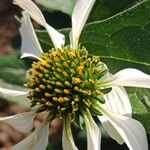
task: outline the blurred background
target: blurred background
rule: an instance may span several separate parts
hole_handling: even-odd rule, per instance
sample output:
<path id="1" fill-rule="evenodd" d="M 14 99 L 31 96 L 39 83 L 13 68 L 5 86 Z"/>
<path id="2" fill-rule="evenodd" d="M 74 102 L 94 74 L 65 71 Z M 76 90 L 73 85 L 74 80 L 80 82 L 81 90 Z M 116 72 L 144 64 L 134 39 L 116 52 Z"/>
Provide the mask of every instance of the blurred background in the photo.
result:
<path id="1" fill-rule="evenodd" d="M 21 16 L 21 10 L 18 6 L 13 5 L 11 0 L 0 0 L 0 85 L 2 84 L 8 86 L 12 86 L 7 84 L 9 83 L 18 87 L 22 86 L 26 82 L 25 76 L 25 72 L 31 64 L 32 60 L 19 60 L 20 53 L 20 49 L 21 40 L 19 34 L 19 28 L 20 24 L 16 18 Z M 70 16 L 72 12 L 76 0 L 62 0 L 59 5 L 54 5 L 51 0 L 35 0 L 35 1 L 43 11 L 45 17 L 48 23 L 57 29 L 67 28 L 71 26 L 71 21 Z M 31 133 L 23 134 L 17 131 L 9 126 L 5 124 L 0 123 L 0 150 L 8 150 L 11 146 L 15 144 Z M 11 97 L 7 97 L 3 95 L 0 95 L 0 117 L 12 115 L 20 112 L 29 111 L 26 103 L 19 99 L 14 99 Z M 120 0 L 114 0 L 113 2 L 110 0 L 105 0 L 103 1 L 105 8 L 100 11 L 100 19 L 104 19 L 111 16 L 116 14 L 121 11 L 135 4 L 137 0 L 124 0 L 120 2 Z M 61 135 L 62 129 L 60 121 L 57 118 L 53 123 L 51 129 L 50 141 L 51 141 L 47 149 L 56 150 L 61 150 Z M 103 134 L 102 143 L 102 149 L 109 150 L 107 149 L 124 150 L 128 150 L 125 144 L 122 146 L 118 145 L 115 141 L 111 140 L 106 133 L 102 127 Z M 79 133 L 75 135 L 75 141 L 78 146 L 80 150 L 86 150 L 86 142 L 85 131 L 78 131 L 78 129 L 74 128 L 74 133 Z M 34 124 L 34 129 L 43 119 L 45 114 L 41 114 L 41 115 L 37 117 Z M 42 29 L 39 25 L 33 22 L 35 29 Z M 149 138 L 150 140 L 150 136 L 148 134 Z M 93 18 L 89 18 L 92 20 Z"/>

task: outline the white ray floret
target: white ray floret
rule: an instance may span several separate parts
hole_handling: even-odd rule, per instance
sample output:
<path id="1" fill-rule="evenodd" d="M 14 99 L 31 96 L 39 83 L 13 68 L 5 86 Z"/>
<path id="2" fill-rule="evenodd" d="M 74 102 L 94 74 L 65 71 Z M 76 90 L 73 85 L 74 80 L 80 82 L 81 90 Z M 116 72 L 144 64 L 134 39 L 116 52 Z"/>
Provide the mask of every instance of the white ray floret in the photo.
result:
<path id="1" fill-rule="evenodd" d="M 22 15 L 23 15 L 22 20 L 22 24 L 20 30 L 21 35 L 22 39 L 22 43 L 21 48 L 22 55 L 21 58 L 28 57 L 34 57 L 38 59 L 40 59 L 41 53 L 43 53 L 43 51 L 37 37 L 32 24 L 31 21 L 31 20 L 27 12 L 23 12 Z"/>
<path id="2" fill-rule="evenodd" d="M 90 12 L 96 0 L 78 0 L 73 11 L 72 16 L 72 29 L 70 35 L 70 40 L 72 48 L 75 49 L 77 48 L 80 35 L 83 28 L 86 22 Z"/>
<path id="3" fill-rule="evenodd" d="M 134 119 L 117 114 L 111 112 L 105 109 L 103 109 L 102 113 L 111 124 L 110 129 L 112 125 L 115 128 L 129 148 L 131 150 L 148 150 L 148 146 L 146 134 L 145 130 L 142 124 Z"/>
<path id="4" fill-rule="evenodd" d="M 122 87 L 117 86 L 113 86 L 112 89 L 112 91 L 104 96 L 105 102 L 105 107 L 113 112 L 124 115 L 131 117 L 132 115 L 132 109 L 130 101 L 128 96 L 124 88 Z"/>
<path id="5" fill-rule="evenodd" d="M 28 94 L 28 91 L 22 91 L 9 89 L 0 87 L 0 93 L 1 93 L 12 96 L 24 96 Z"/>
<path id="6" fill-rule="evenodd" d="M 62 138 L 62 142 L 63 150 L 78 150 L 78 149 L 75 144 L 72 133 L 71 129 L 70 122 L 64 121 L 63 128 Z"/>
<path id="7" fill-rule="evenodd" d="M 85 115 L 87 114 L 83 113 L 84 117 L 83 115 L 86 127 L 87 139 L 87 149 L 90 150 L 100 150 L 100 146 L 101 136 L 100 130 L 93 119 L 91 115 L 89 114 Z"/>
<path id="8" fill-rule="evenodd" d="M 121 137 L 119 133 L 116 129 L 117 128 L 113 128 L 115 127 L 103 116 L 98 116 L 98 118 L 107 132 L 112 139 L 113 139 L 120 144 L 123 144 L 124 142 L 123 138 Z"/>
<path id="9" fill-rule="evenodd" d="M 13 3 L 19 6 L 27 12 L 29 13 L 33 20 L 34 20 L 45 28 L 50 36 L 55 47 L 56 48 L 61 48 L 64 44 L 65 42 L 64 35 L 55 30 L 54 28 L 47 24 L 47 23 L 42 13 L 38 7 L 30 0 L 14 0 Z"/>
<path id="10" fill-rule="evenodd" d="M 21 132 L 27 132 L 31 130 L 33 126 L 33 121 L 35 117 L 36 113 L 33 111 L 29 111 L 31 112 L 26 112 L 17 114 L 12 116 L 4 117 L 0 118 L 0 122 L 6 123 L 10 125 L 17 130 Z"/>
<path id="11" fill-rule="evenodd" d="M 115 74 L 106 80 L 109 82 L 107 84 L 111 86 L 126 86 L 137 87 L 146 88 L 150 88 L 150 75 L 148 75 L 144 73 L 143 72 L 136 69 L 130 68 L 126 68 L 128 69 L 124 69 Z"/>
<path id="12" fill-rule="evenodd" d="M 111 92 L 104 96 L 105 102 L 104 107 L 105 105 L 105 108 L 115 113 L 116 113 L 130 117 L 132 116 L 132 108 L 130 102 L 130 101 L 126 92 L 124 88 L 122 87 L 117 87 L 115 86 L 113 87 Z M 110 137 L 117 141 L 119 144 L 123 144 L 124 142 L 124 141 L 118 132 L 107 119 L 103 116 L 98 116 L 99 119 L 102 124 L 106 130 L 109 135 L 110 135 Z"/>
<path id="13" fill-rule="evenodd" d="M 45 150 L 48 144 L 49 128 L 49 123 L 47 122 L 42 123 L 40 126 L 37 127 L 33 133 L 17 144 L 10 149 L 11 150 Z"/>

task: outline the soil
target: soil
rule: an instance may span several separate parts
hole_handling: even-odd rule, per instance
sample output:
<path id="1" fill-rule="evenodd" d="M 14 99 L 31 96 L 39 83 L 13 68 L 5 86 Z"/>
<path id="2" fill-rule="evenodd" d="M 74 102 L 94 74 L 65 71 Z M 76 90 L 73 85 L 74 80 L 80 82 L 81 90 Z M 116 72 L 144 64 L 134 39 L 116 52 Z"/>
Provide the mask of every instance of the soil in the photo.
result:
<path id="1" fill-rule="evenodd" d="M 14 37 L 18 31 L 17 23 L 15 18 L 14 16 L 18 14 L 19 14 L 20 10 L 20 8 L 14 5 L 12 5 L 12 0 L 0 0 L 0 36 L 1 34 L 0 39 L 0 54 L 8 54 L 12 52 L 13 50 L 13 48 L 11 46 L 11 41 L 12 37 Z"/>

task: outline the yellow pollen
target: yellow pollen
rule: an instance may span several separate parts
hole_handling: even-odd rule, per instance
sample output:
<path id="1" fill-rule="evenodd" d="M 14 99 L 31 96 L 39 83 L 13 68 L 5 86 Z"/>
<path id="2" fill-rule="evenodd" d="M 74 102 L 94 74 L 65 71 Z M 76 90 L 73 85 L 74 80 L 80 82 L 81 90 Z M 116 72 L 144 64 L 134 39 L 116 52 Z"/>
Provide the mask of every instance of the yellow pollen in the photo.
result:
<path id="1" fill-rule="evenodd" d="M 56 55 L 54 58 L 55 63 L 56 62 L 60 60 L 59 59 Z"/>
<path id="2" fill-rule="evenodd" d="M 63 62 L 63 64 L 65 67 L 69 67 L 68 63 L 67 62 Z"/>
<path id="3" fill-rule="evenodd" d="M 83 73 L 84 67 L 83 66 L 79 66 L 78 69 L 78 73 L 81 74 Z"/>
<path id="4" fill-rule="evenodd" d="M 43 60 L 42 59 L 41 63 L 43 66 L 47 65 L 47 61 Z"/>
<path id="5" fill-rule="evenodd" d="M 37 71 L 36 72 L 33 68 L 31 71 L 32 71 L 32 75 L 37 75 L 38 74 Z M 29 71 L 29 73 L 30 73 L 30 72 Z"/>
<path id="6" fill-rule="evenodd" d="M 56 53 L 58 52 L 54 51 L 50 54 L 54 57 L 58 54 Z"/>
<path id="7" fill-rule="evenodd" d="M 60 97 L 56 100 L 60 103 L 66 102 L 65 101 L 63 97 L 62 97 Z"/>
<path id="8" fill-rule="evenodd" d="M 81 79 L 79 78 L 72 77 L 72 82 L 76 84 L 81 83 Z"/>
<path id="9" fill-rule="evenodd" d="M 69 57 L 73 58 L 74 57 L 76 56 L 74 52 L 73 51 L 69 51 L 68 53 Z"/>
<path id="10" fill-rule="evenodd" d="M 57 50 L 57 56 L 59 56 L 59 58 L 62 54 L 60 49 L 58 52 Z"/>

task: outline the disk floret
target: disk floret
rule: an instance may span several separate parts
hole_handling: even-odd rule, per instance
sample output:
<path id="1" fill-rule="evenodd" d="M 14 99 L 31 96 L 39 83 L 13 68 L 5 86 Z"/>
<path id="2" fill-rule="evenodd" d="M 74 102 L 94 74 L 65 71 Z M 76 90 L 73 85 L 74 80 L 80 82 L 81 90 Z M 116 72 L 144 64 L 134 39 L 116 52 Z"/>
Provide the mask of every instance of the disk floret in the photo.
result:
<path id="1" fill-rule="evenodd" d="M 67 47 L 62 48 L 64 49 L 52 49 L 42 55 L 40 60 L 37 62 L 33 62 L 32 67 L 28 72 L 28 77 L 27 87 L 31 89 L 28 98 L 31 99 L 32 106 L 38 105 L 38 111 L 41 112 L 46 110 L 52 112 L 55 116 L 59 116 L 61 117 L 67 113 L 74 115 L 75 113 L 79 114 L 81 109 L 89 108 L 90 111 L 93 108 L 91 100 L 97 100 L 104 104 L 103 96 L 111 90 L 105 89 L 100 84 L 106 76 L 107 72 L 107 68 L 105 64 L 101 62 L 99 57 L 89 56 L 85 48 L 80 49 L 76 50 L 72 50 Z"/>

